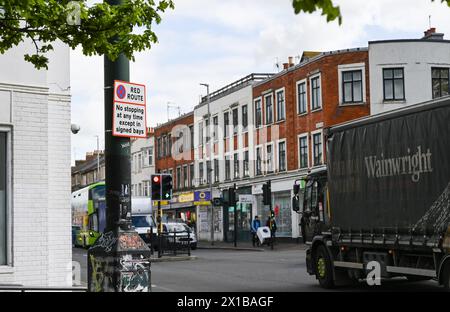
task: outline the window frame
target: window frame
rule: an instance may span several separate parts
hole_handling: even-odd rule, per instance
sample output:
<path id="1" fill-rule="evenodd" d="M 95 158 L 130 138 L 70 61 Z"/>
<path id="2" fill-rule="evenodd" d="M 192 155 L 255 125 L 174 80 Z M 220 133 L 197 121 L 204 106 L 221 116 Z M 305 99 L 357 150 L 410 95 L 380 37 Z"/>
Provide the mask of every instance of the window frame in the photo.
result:
<path id="1" fill-rule="evenodd" d="M 231 109 L 232 124 L 233 128 L 233 136 L 234 136 L 238 135 L 239 129 L 239 107 L 236 107 Z"/>
<path id="2" fill-rule="evenodd" d="M 199 185 L 204 185 L 204 173 L 205 169 L 204 171 L 204 162 L 202 161 L 198 163 L 198 175 Z"/>
<path id="3" fill-rule="evenodd" d="M 224 130 L 224 137 L 225 139 L 230 138 L 230 112 L 229 110 L 225 110 L 224 112 L 223 110 Z M 225 117 L 226 115 L 226 119 Z"/>
<path id="4" fill-rule="evenodd" d="M 298 140 L 297 138 L 298 146 L 298 167 L 300 170 L 304 169 L 308 169 L 310 166 L 309 139 L 309 133 L 303 133 L 298 135 Z M 306 138 L 306 163 L 307 161 L 306 167 L 302 167 L 302 158 L 300 140 L 304 138 Z"/>
<path id="5" fill-rule="evenodd" d="M 321 73 L 317 73 L 319 74 L 315 74 L 310 77 L 309 78 L 309 84 L 310 98 L 311 96 L 310 103 L 310 112 L 314 112 L 322 110 L 323 106 L 322 84 L 321 77 Z M 314 91 L 315 89 L 313 85 L 313 81 L 317 79 L 319 83 L 318 92 L 319 99 L 318 100 L 318 106 L 314 108 Z"/>
<path id="6" fill-rule="evenodd" d="M 176 189 L 179 190 L 182 188 L 182 168 L 183 167 L 179 166 L 177 167 L 176 168 Z"/>
<path id="7" fill-rule="evenodd" d="M 259 145 L 255 146 L 255 158 L 254 156 L 255 162 L 255 166 L 254 170 L 255 172 L 255 176 L 262 176 L 263 174 L 263 145 Z M 260 160 L 259 158 L 260 163 L 259 167 L 260 171 L 258 173 L 258 149 L 260 152 Z"/>
<path id="8" fill-rule="evenodd" d="M 450 95 L 450 68 L 448 67 L 437 67 L 433 66 L 435 67 L 431 67 L 431 79 L 432 95 L 432 99 L 438 99 L 444 97 L 442 96 L 446 96 Z M 447 72 L 447 78 L 446 78 L 448 86 L 447 95 L 442 95 L 442 80 L 444 80 L 442 77 L 441 72 L 444 70 L 448 71 Z M 441 94 L 437 97 L 434 96 L 434 82 L 435 80 L 439 80 L 439 94 Z M 439 78 L 434 78 L 433 75 L 433 70 L 439 70 Z"/>
<path id="9" fill-rule="evenodd" d="M 198 146 L 200 147 L 204 145 L 203 139 L 204 141 L 204 135 L 203 120 L 202 120 L 198 122 L 198 130 L 199 128 L 198 135 L 199 142 Z"/>
<path id="10" fill-rule="evenodd" d="M 264 153 L 265 158 L 263 162 L 264 163 L 263 170 L 266 174 L 271 174 L 275 172 L 276 171 L 275 166 L 275 156 L 274 143 L 272 142 L 270 142 L 265 144 Z M 268 170 L 268 162 L 269 158 L 268 155 L 269 155 L 267 150 L 270 145 L 271 149 L 271 170 Z"/>
<path id="11" fill-rule="evenodd" d="M 189 180 L 188 165 L 183 165 L 182 168 L 182 182 L 183 180 L 182 187 L 183 189 L 187 189 L 189 186 Z"/>
<path id="12" fill-rule="evenodd" d="M 287 141 L 286 139 L 282 139 L 277 141 L 277 171 L 280 172 L 286 172 L 288 171 L 287 156 Z M 284 162 L 285 168 L 282 170 L 280 167 L 280 159 L 281 161 L 280 152 L 280 144 L 281 144 L 284 143 Z"/>
<path id="13" fill-rule="evenodd" d="M 195 167 L 195 163 L 191 163 L 190 165 L 189 163 L 189 184 L 191 188 L 195 187 L 196 183 L 195 182 L 195 174 L 196 172 Z"/>
<path id="14" fill-rule="evenodd" d="M 237 152 L 233 154 L 233 167 L 234 171 L 233 178 L 235 180 L 240 179 L 240 168 L 239 157 L 240 153 Z M 236 165 L 238 167 L 236 168 Z"/>
<path id="15" fill-rule="evenodd" d="M 219 117 L 217 114 L 212 117 L 213 123 L 213 142 L 218 142 L 219 138 Z M 216 122 L 217 120 L 217 124 Z"/>
<path id="16" fill-rule="evenodd" d="M 6 157 L 5 161 L 6 189 L 5 203 L 6 207 L 5 220 L 5 244 L 6 242 L 5 251 L 6 264 L 0 264 L 0 273 L 9 273 L 13 266 L 13 232 L 12 234 L 13 227 L 12 222 L 13 210 L 13 199 L 12 174 L 13 170 L 12 163 L 12 128 L 7 126 L 0 126 L 0 132 L 5 133 L 6 135 Z"/>
<path id="17" fill-rule="evenodd" d="M 214 183 L 219 183 L 220 181 L 220 163 L 219 158 L 215 158 L 214 161 Z"/>
<path id="18" fill-rule="evenodd" d="M 312 167 L 319 167 L 324 165 L 324 144 L 323 129 L 312 132 L 311 133 L 311 141 L 312 161 Z M 315 146 L 314 137 L 319 134 L 320 134 L 321 140 L 321 151 L 320 164 L 316 164 L 315 161 L 316 156 L 315 153 Z"/>
<path id="19" fill-rule="evenodd" d="M 231 156 L 230 154 L 226 154 L 224 158 L 224 164 L 225 168 L 224 173 L 224 180 L 227 181 L 231 181 Z M 228 163 L 228 167 L 227 169 L 227 165 Z"/>
<path id="20" fill-rule="evenodd" d="M 296 82 L 296 90 L 297 110 L 297 115 L 304 115 L 308 114 L 308 106 L 309 108 L 308 101 L 308 85 L 307 80 L 306 78 Z M 299 86 L 304 84 L 304 93 L 305 99 L 304 104 L 305 110 L 303 113 L 300 109 L 300 99 Z"/>
<path id="21" fill-rule="evenodd" d="M 383 90 L 383 101 L 386 102 L 399 102 L 406 101 L 405 79 L 405 68 L 403 67 L 385 67 L 383 68 L 382 69 L 382 76 L 383 84 L 382 82 Z M 395 96 L 395 80 L 399 80 L 399 78 L 395 78 L 394 73 L 395 70 L 402 70 L 402 82 L 403 94 L 403 98 L 398 98 L 398 100 Z M 392 80 L 392 86 L 393 98 L 391 99 L 387 99 L 386 97 L 386 93 L 385 82 L 388 80 Z M 389 70 L 392 70 L 392 78 L 385 78 L 385 72 Z"/>
<path id="22" fill-rule="evenodd" d="M 242 126 L 242 132 L 244 133 L 248 132 L 248 105 L 246 104 L 244 105 L 242 105 L 241 108 Z M 244 113 L 245 110 L 245 115 Z"/>
<path id="23" fill-rule="evenodd" d="M 275 91 L 276 113 L 276 122 L 279 122 L 286 121 L 286 94 L 285 87 L 278 89 Z M 278 95 L 281 93 L 283 94 L 282 99 L 282 106 L 283 116 L 281 119 L 279 113 L 279 99 Z"/>
<path id="24" fill-rule="evenodd" d="M 259 129 L 263 127 L 264 121 L 263 105 L 262 96 L 260 96 L 254 100 L 254 107 L 255 125 L 255 129 Z M 259 103 L 260 119 L 258 124 L 258 114 L 257 103 Z"/>
<path id="25" fill-rule="evenodd" d="M 250 177 L 250 153 L 248 148 L 243 150 L 242 163 L 243 161 L 243 178 L 247 178 Z M 247 154 L 247 159 L 246 157 Z"/>
<path id="26" fill-rule="evenodd" d="M 265 119 L 264 117 L 265 125 L 270 125 L 274 123 L 275 116 L 274 101 L 273 92 L 271 92 L 269 93 L 264 95 L 264 107 L 265 115 L 264 113 Z M 271 103 L 270 107 L 271 107 L 270 121 L 269 123 L 268 116 L 269 116 L 268 112 L 267 99 L 270 98 L 270 103 Z"/>

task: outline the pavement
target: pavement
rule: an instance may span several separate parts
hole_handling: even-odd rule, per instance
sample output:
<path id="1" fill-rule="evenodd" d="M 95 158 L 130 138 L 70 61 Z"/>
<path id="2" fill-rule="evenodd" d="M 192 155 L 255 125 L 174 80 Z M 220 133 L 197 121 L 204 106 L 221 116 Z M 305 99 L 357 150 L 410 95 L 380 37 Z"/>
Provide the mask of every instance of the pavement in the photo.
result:
<path id="1" fill-rule="evenodd" d="M 304 245 L 278 243 L 273 251 L 269 248 L 261 251 L 231 249 L 225 242 L 223 245 L 215 244 L 215 249 L 210 248 L 200 249 L 192 251 L 192 256 L 195 261 L 175 261 L 153 262 L 151 269 L 151 283 L 153 292 L 263 292 L 317 292 L 330 291 L 321 289 L 314 276 L 310 276 L 306 271 L 305 254 Z M 339 287 L 332 291 L 342 292 L 411 291 L 429 291 L 434 292 L 443 290 L 433 281 L 417 282 L 409 282 L 404 279 L 382 280 L 382 286 L 376 287 L 370 287 L 363 282 L 355 286 L 347 287 Z M 87 277 L 87 251 L 82 249 L 73 249 L 73 260 L 81 263 L 81 285 L 86 285 Z M 246 245 L 241 244 L 237 247 L 247 248 Z"/>
<path id="2" fill-rule="evenodd" d="M 257 252 L 272 251 L 271 247 L 267 245 L 260 246 L 254 247 L 251 242 L 238 242 L 235 248 L 234 243 L 220 242 L 214 242 L 214 245 L 210 242 L 204 241 L 199 241 L 197 249 L 227 250 L 246 251 L 255 251 Z M 303 244 L 292 243 L 280 242 L 276 242 L 273 251 L 298 250 L 306 250 L 307 246 Z"/>

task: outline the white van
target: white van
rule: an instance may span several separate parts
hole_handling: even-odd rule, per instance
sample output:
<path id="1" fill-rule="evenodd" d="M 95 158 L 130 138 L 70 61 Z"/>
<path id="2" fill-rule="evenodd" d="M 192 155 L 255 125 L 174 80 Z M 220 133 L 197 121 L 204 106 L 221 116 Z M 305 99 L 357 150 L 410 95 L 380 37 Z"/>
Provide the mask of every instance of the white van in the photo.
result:
<path id="1" fill-rule="evenodd" d="M 157 233 L 157 226 L 154 219 L 152 215 L 152 202 L 150 198 L 146 197 L 132 197 L 131 203 L 132 205 L 132 225 L 136 231 L 140 236 L 147 244 L 151 244 L 151 242 L 148 234 L 151 229 L 154 238 L 156 241 Z"/>

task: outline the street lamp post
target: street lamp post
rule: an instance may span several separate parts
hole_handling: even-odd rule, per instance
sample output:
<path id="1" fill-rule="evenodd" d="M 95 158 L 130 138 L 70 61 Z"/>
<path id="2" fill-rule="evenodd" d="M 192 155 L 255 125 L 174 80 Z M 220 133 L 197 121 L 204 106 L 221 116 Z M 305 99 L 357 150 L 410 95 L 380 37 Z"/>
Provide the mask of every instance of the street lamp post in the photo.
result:
<path id="1" fill-rule="evenodd" d="M 211 245 L 214 245 L 214 208 L 212 203 L 213 195 L 213 190 L 212 185 L 213 175 L 212 177 L 213 171 L 213 156 L 212 158 L 213 152 L 213 141 L 211 137 L 211 131 L 210 131 L 212 123 L 211 117 L 210 104 L 210 99 L 209 84 L 203 83 L 199 85 L 206 87 L 207 91 L 207 111 L 209 127 L 207 129 L 207 134 L 209 138 L 209 154 L 210 166 L 209 170 L 207 167 L 207 173 L 209 176 L 210 201 L 211 205 L 210 204 L 211 218 Z"/>

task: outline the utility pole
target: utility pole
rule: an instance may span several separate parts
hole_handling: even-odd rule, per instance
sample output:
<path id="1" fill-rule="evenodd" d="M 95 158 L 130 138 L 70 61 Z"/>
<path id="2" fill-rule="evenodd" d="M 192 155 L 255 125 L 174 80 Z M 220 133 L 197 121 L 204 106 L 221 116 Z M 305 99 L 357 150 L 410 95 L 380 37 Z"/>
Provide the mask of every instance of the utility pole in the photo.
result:
<path id="1" fill-rule="evenodd" d="M 213 140 L 211 136 L 211 128 L 212 124 L 210 106 L 210 95 L 209 84 L 203 83 L 199 85 L 206 87 L 207 91 L 207 107 L 208 123 L 209 125 L 207 129 L 207 138 L 209 138 L 209 157 L 210 165 L 207 169 L 209 177 L 210 202 L 211 202 L 210 208 L 211 214 L 211 245 L 214 245 L 214 207 L 212 203 L 213 193 L 212 181 L 213 179 Z"/>
<path id="2" fill-rule="evenodd" d="M 116 79 L 125 82 L 129 82 L 129 61 L 122 52 L 115 61 L 111 61 L 106 55 L 104 59 L 104 96 L 105 134 L 105 169 L 106 225 L 102 235 L 88 251 L 88 290 L 94 292 L 146 292 L 151 290 L 150 273 L 150 263 L 151 251 L 135 230 L 131 226 L 131 163 L 130 159 L 131 145 L 130 138 L 113 136 L 113 126 L 114 88 Z M 104 0 L 111 6 L 124 4 L 126 0 Z M 116 37 L 111 40 L 121 40 Z"/>

